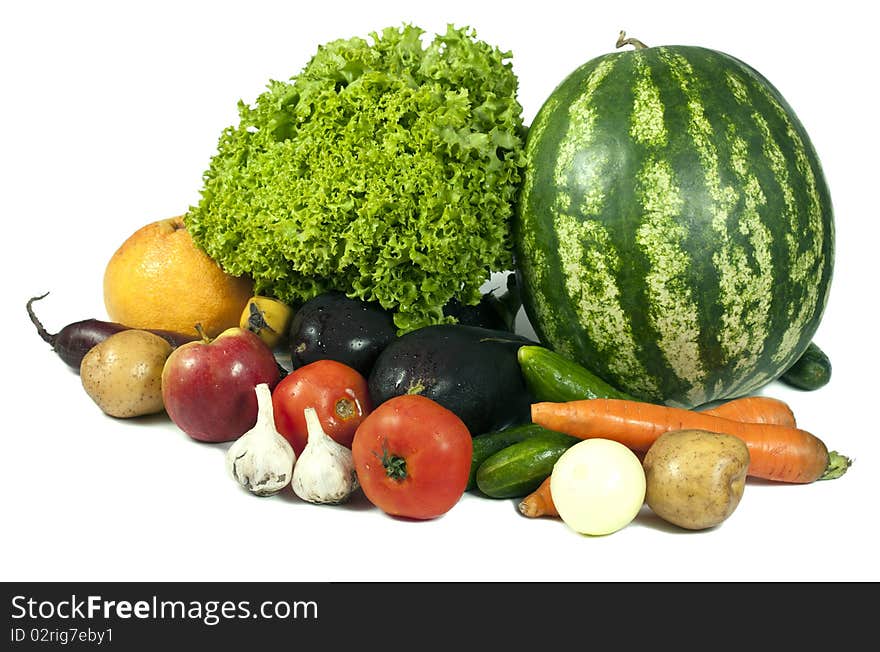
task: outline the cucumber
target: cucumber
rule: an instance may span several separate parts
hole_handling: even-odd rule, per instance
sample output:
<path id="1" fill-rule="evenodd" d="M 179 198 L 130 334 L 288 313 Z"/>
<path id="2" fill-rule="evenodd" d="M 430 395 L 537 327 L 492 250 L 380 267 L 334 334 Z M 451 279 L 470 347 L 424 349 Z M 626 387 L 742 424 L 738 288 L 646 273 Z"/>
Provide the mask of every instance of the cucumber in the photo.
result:
<path id="1" fill-rule="evenodd" d="M 828 356 L 812 341 L 798 360 L 779 377 L 781 381 L 796 388 L 808 391 L 819 389 L 828 383 L 831 377 L 831 364 Z"/>
<path id="2" fill-rule="evenodd" d="M 581 365 L 545 347 L 528 345 L 519 348 L 517 355 L 523 376 L 529 389 L 538 401 L 559 402 L 597 398 L 609 398 L 633 400 L 633 397 L 613 387 Z"/>
<path id="3" fill-rule="evenodd" d="M 506 429 L 476 436 L 472 438 L 473 446 L 472 463 L 466 491 L 476 488 L 476 476 L 477 470 L 483 462 L 493 454 L 513 444 L 518 443 L 535 436 L 556 431 L 551 431 L 539 425 L 530 423 L 510 427 Z"/>
<path id="4" fill-rule="evenodd" d="M 537 488 L 544 479 L 549 476 L 555 463 L 566 450 L 581 440 L 571 436 L 553 431 L 549 431 L 510 445 L 491 455 L 479 466 L 476 476 L 476 483 L 482 493 L 493 498 L 510 498 L 526 496 Z"/>

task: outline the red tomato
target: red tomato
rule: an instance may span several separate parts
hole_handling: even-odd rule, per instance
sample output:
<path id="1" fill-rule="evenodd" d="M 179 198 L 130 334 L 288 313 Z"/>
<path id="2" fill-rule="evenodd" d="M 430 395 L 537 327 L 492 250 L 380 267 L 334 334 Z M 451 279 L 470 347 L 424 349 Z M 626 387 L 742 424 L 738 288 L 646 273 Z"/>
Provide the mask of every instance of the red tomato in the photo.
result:
<path id="1" fill-rule="evenodd" d="M 298 457 L 303 451 L 308 440 L 304 409 L 308 407 L 314 408 L 327 435 L 350 449 L 356 429 L 370 412 L 372 406 L 369 396 L 367 381 L 358 371 L 342 363 L 331 360 L 320 360 L 296 369 L 279 382 L 272 394 L 275 424 L 278 432 L 289 441 Z"/>
<path id="2" fill-rule="evenodd" d="M 367 498 L 375 505 L 390 515 L 429 520 L 442 515 L 454 506 L 464 493 L 470 473 L 473 446 L 471 434 L 461 419 L 451 411 L 429 398 L 416 394 L 394 397 L 378 406 L 357 429 L 352 447 L 353 458 L 359 482 Z"/>

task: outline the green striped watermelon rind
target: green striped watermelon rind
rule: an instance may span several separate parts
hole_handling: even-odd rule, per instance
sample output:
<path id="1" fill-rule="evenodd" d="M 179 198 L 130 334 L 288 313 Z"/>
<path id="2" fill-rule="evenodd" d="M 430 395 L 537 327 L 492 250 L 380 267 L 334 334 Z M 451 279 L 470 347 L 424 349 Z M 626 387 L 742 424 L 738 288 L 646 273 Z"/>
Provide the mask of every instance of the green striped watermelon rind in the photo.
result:
<path id="1" fill-rule="evenodd" d="M 515 258 L 527 315 L 541 343 L 581 363 L 620 389 L 648 400 L 689 407 L 751 393 L 776 378 L 805 351 L 818 326 L 827 303 L 834 261 L 834 221 L 830 196 L 819 159 L 803 126 L 776 88 L 749 65 L 724 53 L 694 46 L 670 46 L 611 53 L 589 61 L 566 78 L 547 99 L 530 126 L 526 147 L 528 163 L 514 223 Z"/>

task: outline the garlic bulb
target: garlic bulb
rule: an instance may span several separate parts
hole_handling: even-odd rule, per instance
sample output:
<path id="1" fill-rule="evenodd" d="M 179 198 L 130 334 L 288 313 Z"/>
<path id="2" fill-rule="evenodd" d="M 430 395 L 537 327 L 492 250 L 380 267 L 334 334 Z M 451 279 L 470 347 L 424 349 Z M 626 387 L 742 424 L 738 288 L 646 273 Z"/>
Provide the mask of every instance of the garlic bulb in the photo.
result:
<path id="1" fill-rule="evenodd" d="M 290 483 L 296 457 L 293 448 L 285 438 L 279 434 L 275 426 L 271 393 L 266 383 L 260 383 L 255 388 L 258 405 L 258 414 L 255 426 L 237 439 L 227 451 L 226 460 L 227 471 L 242 487 L 259 496 L 268 496 L 277 493 Z"/>
<path id="2" fill-rule="evenodd" d="M 335 441 L 324 432 L 316 412 L 313 408 L 305 408 L 304 413 L 308 430 L 308 441 L 293 470 L 292 488 L 295 494 L 305 501 L 320 504 L 336 504 L 344 502 L 359 487 L 351 450 Z"/>

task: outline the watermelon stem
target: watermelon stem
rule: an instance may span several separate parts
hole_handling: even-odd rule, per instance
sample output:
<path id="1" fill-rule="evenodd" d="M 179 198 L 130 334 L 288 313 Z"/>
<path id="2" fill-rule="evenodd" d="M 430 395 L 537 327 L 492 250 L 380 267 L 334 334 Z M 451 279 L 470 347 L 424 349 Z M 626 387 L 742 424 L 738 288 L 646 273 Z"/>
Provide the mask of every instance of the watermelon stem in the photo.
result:
<path id="1" fill-rule="evenodd" d="M 621 30 L 618 39 L 616 43 L 616 48 L 620 48 L 626 45 L 632 45 L 636 50 L 645 49 L 649 48 L 643 42 L 637 39 L 633 38 L 626 38 L 626 34 L 624 30 Z"/>

